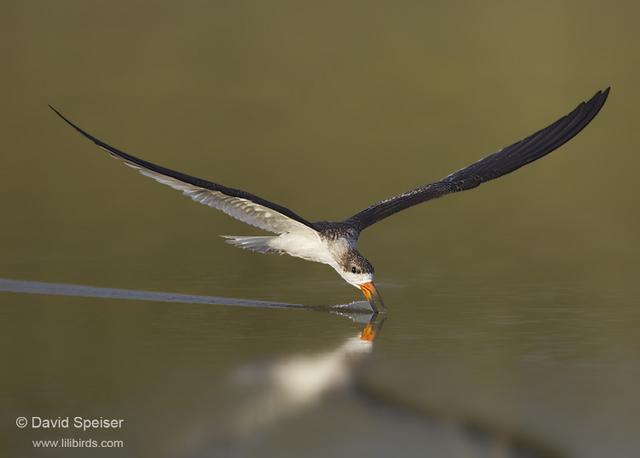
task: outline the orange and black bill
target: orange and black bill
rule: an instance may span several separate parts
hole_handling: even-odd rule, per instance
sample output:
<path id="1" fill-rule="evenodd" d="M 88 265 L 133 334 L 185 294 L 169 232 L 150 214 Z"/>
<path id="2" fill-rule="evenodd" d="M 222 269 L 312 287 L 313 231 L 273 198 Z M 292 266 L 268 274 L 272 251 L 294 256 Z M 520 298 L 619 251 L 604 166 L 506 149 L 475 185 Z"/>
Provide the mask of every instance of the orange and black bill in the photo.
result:
<path id="1" fill-rule="evenodd" d="M 369 302 L 374 312 L 377 313 L 386 309 L 383 300 L 373 282 L 367 282 L 369 283 L 364 283 L 359 286 L 368 302 Z"/>

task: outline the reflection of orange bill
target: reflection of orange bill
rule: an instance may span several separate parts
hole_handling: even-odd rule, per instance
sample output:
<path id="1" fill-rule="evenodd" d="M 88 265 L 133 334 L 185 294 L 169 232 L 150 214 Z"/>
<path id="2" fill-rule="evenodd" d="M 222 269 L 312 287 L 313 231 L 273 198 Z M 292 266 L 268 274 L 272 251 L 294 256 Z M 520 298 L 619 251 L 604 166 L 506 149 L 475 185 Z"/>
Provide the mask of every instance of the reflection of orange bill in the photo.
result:
<path id="1" fill-rule="evenodd" d="M 372 324 L 368 323 L 364 328 L 361 333 L 360 338 L 362 340 L 370 342 L 373 342 L 376 334 L 375 329 Z"/>

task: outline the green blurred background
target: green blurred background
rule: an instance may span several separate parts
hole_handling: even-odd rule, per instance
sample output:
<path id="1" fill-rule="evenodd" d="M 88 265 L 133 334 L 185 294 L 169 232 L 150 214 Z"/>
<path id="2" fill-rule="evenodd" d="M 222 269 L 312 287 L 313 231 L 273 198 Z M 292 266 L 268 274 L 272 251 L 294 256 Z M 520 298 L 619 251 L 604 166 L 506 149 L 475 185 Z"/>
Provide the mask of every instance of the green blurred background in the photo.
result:
<path id="1" fill-rule="evenodd" d="M 402 392 L 410 403 L 468 414 L 524 432 L 572 456 L 631 456 L 638 448 L 639 319 L 640 227 L 637 192 L 640 57 L 637 2 L 306 2 L 284 1 L 92 2 L 4 1 L 0 18 L 2 166 L 0 170 L 0 277 L 326 305 L 349 302 L 358 295 L 328 268 L 285 257 L 262 256 L 228 247 L 217 235 L 256 233 L 251 229 L 124 168 L 67 127 L 46 106 L 51 103 L 85 129 L 115 146 L 168 167 L 247 190 L 291 208 L 310 220 L 341 219 L 378 200 L 439 178 L 545 126 L 610 84 L 612 91 L 603 112 L 579 136 L 546 159 L 481 188 L 408 210 L 364 232 L 359 248 L 376 266 L 377 280 L 391 312 L 364 378 L 384 390 Z M 8 375 L 0 384 L 8 412 L 1 429 L 12 449 L 39 456 L 27 444 L 28 433 L 12 425 L 17 414 L 75 415 L 77 410 L 129 417 L 126 452 L 132 456 L 160 456 L 185 437 L 184 423 L 156 420 L 227 414 L 216 402 L 229 396 L 224 374 L 242 362 L 327 349 L 354 332 L 354 325 L 327 315 L 203 306 L 38 297 L 1 293 L 0 354 Z M 335 413 L 326 410 L 305 417 L 329 429 Z M 265 455 L 284 456 L 274 444 L 261 450 Z M 319 438 L 298 434 L 306 448 Z"/>

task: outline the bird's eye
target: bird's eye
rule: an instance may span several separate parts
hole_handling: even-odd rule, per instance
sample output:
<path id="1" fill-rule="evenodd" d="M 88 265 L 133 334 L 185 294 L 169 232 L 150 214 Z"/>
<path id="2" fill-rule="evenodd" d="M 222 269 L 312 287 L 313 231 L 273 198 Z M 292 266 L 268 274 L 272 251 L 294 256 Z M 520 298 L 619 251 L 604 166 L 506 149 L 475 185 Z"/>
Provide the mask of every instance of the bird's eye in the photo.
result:
<path id="1" fill-rule="evenodd" d="M 352 273 L 353 273 L 355 274 L 357 270 L 355 266 L 354 265 L 351 269 Z"/>

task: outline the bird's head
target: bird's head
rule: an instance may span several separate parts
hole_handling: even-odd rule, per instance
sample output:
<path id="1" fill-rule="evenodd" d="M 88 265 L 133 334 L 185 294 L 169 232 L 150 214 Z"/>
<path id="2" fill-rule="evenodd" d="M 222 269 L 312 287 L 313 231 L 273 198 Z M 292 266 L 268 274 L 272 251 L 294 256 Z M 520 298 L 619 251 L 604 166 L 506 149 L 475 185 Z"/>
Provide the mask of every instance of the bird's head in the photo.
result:
<path id="1" fill-rule="evenodd" d="M 382 310 L 385 308 L 381 297 L 377 290 L 373 281 L 374 273 L 374 269 L 371 263 L 365 258 L 355 249 L 351 249 L 342 256 L 337 270 L 344 280 L 357 288 L 361 290 L 375 312 L 379 311 L 378 304 Z"/>

